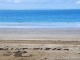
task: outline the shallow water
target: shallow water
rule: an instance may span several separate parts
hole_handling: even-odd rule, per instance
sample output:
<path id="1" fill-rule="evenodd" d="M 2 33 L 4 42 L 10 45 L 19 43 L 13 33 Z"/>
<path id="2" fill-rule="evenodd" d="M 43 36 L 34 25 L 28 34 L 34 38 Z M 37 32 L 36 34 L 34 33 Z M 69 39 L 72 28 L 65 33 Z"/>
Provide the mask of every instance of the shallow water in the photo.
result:
<path id="1" fill-rule="evenodd" d="M 71 23 L 63 22 L 58 22 L 54 23 L 0 23 L 0 28 L 75 28 L 80 27 L 80 22 Z"/>

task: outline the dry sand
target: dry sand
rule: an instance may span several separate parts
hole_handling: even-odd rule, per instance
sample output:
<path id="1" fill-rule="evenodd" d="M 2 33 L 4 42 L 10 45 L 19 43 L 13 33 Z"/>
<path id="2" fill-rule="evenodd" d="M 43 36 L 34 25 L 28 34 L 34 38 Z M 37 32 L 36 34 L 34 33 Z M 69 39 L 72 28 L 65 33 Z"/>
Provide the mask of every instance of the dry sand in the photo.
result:
<path id="1" fill-rule="evenodd" d="M 16 28 L 14 29 L 4 28 L 0 28 L 0 60 L 80 60 L 80 28 L 41 28 L 43 29 L 39 28 L 31 29 L 32 28 L 28 29 L 25 29 L 27 28 L 23 29 Z"/>

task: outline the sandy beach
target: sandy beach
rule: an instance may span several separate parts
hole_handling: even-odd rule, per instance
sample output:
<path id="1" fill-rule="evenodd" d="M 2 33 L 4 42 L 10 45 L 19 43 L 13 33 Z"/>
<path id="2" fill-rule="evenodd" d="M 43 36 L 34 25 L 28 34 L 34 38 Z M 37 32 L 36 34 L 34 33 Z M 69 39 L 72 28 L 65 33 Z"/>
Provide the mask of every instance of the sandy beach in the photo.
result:
<path id="1" fill-rule="evenodd" d="M 80 60 L 80 28 L 0 28 L 0 60 Z"/>
<path id="2" fill-rule="evenodd" d="M 80 28 L 0 28 L 0 40 L 52 40 L 56 41 L 54 40 L 59 41 L 57 40 L 64 41 L 80 41 Z"/>
<path id="3" fill-rule="evenodd" d="M 0 60 L 80 60 L 80 0 L 0 0 Z"/>

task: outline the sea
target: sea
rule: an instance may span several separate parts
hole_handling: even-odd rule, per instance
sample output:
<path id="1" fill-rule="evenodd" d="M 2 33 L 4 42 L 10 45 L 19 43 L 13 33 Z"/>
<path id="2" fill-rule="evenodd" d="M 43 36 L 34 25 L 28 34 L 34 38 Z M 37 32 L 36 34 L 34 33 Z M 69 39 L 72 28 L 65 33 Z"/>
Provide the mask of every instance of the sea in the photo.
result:
<path id="1" fill-rule="evenodd" d="M 56 28 L 63 27 L 61 28 L 66 27 L 80 27 L 80 9 L 65 9 L 63 10 L 0 10 L 0 28 L 54 28 L 54 27 Z"/>

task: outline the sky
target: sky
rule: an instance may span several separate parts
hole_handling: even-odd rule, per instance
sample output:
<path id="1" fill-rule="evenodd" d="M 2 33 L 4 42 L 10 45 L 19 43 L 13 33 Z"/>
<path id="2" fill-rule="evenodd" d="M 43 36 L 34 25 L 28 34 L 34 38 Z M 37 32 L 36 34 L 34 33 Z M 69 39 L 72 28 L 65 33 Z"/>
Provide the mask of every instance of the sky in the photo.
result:
<path id="1" fill-rule="evenodd" d="M 34 9 L 32 10 L 39 9 L 37 10 L 51 9 L 80 9 L 80 0 L 0 0 L 0 9 L 6 9 L 19 10 L 31 10 Z"/>

